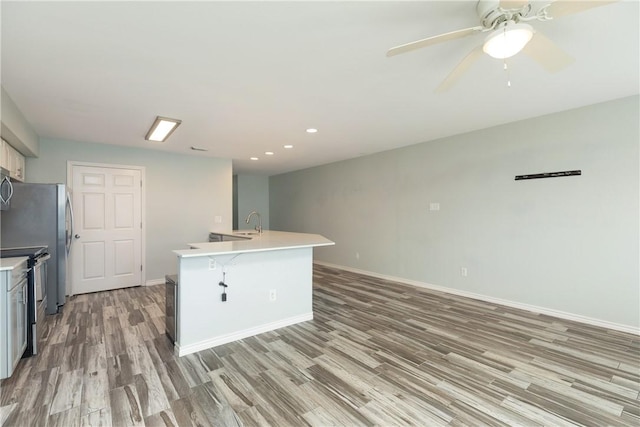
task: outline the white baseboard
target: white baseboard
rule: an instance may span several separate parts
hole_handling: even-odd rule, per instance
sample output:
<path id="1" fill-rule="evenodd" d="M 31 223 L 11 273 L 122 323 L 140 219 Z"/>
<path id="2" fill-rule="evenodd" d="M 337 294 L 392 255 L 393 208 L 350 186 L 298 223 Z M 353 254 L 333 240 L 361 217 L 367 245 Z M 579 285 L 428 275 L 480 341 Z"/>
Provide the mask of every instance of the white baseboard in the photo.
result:
<path id="1" fill-rule="evenodd" d="M 163 278 L 159 279 L 154 279 L 146 280 L 144 286 L 149 286 L 156 285 L 165 284 L 165 279 Z"/>
<path id="2" fill-rule="evenodd" d="M 288 318 L 236 332 L 212 338 L 192 344 L 181 346 L 176 342 L 174 351 L 178 356 L 182 356 L 194 353 L 203 350 L 231 342 L 274 330 L 306 321 L 313 320 L 313 312 L 309 312 L 301 315 Z"/>
<path id="3" fill-rule="evenodd" d="M 314 263 L 320 265 L 378 278 L 442 292 L 506 306 L 529 311 L 534 313 L 543 314 L 569 320 L 633 334 L 640 335 L 640 329 L 632 326 L 610 322 L 603 320 L 557 310 L 493 297 L 450 288 L 393 276 L 386 275 L 325 262 L 314 260 Z"/>

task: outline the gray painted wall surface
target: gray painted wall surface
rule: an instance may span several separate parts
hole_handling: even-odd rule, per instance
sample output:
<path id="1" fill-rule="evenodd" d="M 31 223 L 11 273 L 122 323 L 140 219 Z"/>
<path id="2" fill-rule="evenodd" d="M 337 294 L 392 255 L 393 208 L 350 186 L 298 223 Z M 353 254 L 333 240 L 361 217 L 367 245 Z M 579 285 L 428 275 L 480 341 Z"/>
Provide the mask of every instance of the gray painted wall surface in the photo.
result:
<path id="1" fill-rule="evenodd" d="M 238 179 L 237 175 L 233 175 L 232 180 L 232 196 L 233 224 L 233 230 L 238 230 Z"/>
<path id="2" fill-rule="evenodd" d="M 9 142 L 12 146 L 22 154 L 26 156 L 37 156 L 39 152 L 39 138 L 16 105 L 3 88 L 0 88 L 1 116 L 1 122 L 0 133 L 5 140 Z"/>
<path id="3" fill-rule="evenodd" d="M 50 183 L 67 183 L 67 160 L 75 161 L 142 166 L 146 167 L 146 257 L 146 280 L 163 279 L 166 273 L 177 273 L 177 259 L 171 250 L 187 248 L 186 243 L 207 241 L 209 230 L 226 231 L 232 227 L 232 169 L 231 160 L 181 155 L 158 151 L 121 147 L 109 145 L 46 140 L 42 139 L 39 158 L 27 158 L 26 170 L 29 182 Z M 222 216 L 223 223 L 217 225 L 214 220 L 215 215 Z"/>
<path id="4" fill-rule="evenodd" d="M 271 229 L 321 234 L 336 242 L 336 247 L 316 248 L 316 259 L 330 263 L 570 313 L 635 327 L 640 326 L 639 253 L 639 97 L 633 97 L 504 125 L 333 164 L 270 177 Z M 515 181 L 515 175 L 568 170 L 581 169 L 583 176 Z M 430 203 L 440 203 L 440 211 L 430 211 Z M 461 277 L 461 267 L 468 268 L 468 277 Z"/>
<path id="5" fill-rule="evenodd" d="M 237 175 L 237 211 L 235 212 L 237 219 L 237 229 L 244 229 L 255 228 L 257 218 L 252 218 L 249 225 L 246 224 L 245 220 L 250 213 L 255 210 L 261 215 L 263 229 L 269 229 L 270 220 L 269 211 L 269 177 L 261 176 Z"/>

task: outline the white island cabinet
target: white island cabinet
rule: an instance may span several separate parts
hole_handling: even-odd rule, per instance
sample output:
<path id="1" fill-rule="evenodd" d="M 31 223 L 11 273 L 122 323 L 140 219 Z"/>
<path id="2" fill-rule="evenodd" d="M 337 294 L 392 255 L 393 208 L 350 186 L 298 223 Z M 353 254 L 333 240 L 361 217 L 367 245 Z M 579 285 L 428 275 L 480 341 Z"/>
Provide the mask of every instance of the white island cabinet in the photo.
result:
<path id="1" fill-rule="evenodd" d="M 228 233 L 246 238 L 241 240 L 188 244 L 193 249 L 173 251 L 178 257 L 178 280 L 176 304 L 176 324 L 175 352 L 181 356 L 286 326 L 313 319 L 312 299 L 313 247 L 333 245 L 335 243 L 319 235 L 270 231 L 265 231 L 261 234 Z"/>

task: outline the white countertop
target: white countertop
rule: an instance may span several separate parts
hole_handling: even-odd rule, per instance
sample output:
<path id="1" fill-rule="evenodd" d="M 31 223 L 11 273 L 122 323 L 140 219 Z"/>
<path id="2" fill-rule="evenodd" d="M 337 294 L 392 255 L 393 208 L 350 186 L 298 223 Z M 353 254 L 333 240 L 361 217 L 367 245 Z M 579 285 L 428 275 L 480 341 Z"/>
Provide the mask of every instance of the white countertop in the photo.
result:
<path id="1" fill-rule="evenodd" d="M 193 257 L 242 253 L 279 250 L 334 245 L 335 243 L 320 235 L 314 234 L 296 233 L 266 230 L 261 234 L 244 235 L 240 234 L 251 231 L 242 231 L 225 233 L 221 232 L 213 232 L 216 234 L 228 235 L 238 237 L 250 237 L 250 239 L 233 241 L 189 243 L 188 245 L 195 249 L 177 250 L 172 251 L 180 257 Z"/>
<path id="2" fill-rule="evenodd" d="M 14 269 L 20 264 L 26 260 L 28 260 L 28 257 L 14 257 L 10 258 L 0 258 L 0 271 L 8 270 L 12 270 Z"/>

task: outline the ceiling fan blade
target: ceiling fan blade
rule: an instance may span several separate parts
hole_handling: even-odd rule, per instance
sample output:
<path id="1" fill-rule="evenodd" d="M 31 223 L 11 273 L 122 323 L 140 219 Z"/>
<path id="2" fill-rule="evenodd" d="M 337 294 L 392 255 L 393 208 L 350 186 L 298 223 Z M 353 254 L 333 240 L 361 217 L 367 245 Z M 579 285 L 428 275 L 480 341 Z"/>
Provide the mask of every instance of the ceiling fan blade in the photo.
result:
<path id="1" fill-rule="evenodd" d="M 470 52 L 452 71 L 435 90 L 436 93 L 441 93 L 448 90 L 457 83 L 459 79 L 463 76 L 478 59 L 484 54 L 483 49 L 483 45 L 479 45 Z"/>
<path id="2" fill-rule="evenodd" d="M 500 7 L 504 9 L 520 9 L 528 4 L 530 2 L 527 0 L 501 0 L 499 4 Z"/>
<path id="3" fill-rule="evenodd" d="M 524 48 L 522 52 L 540 64 L 546 71 L 553 73 L 557 72 L 566 67 L 576 60 L 559 47 L 552 41 L 541 33 L 536 31 L 532 39 Z"/>
<path id="4" fill-rule="evenodd" d="M 482 26 L 475 27 L 464 29 L 442 34 L 394 47 L 388 50 L 386 57 L 394 56 L 403 53 L 451 40 L 468 36 L 483 30 Z"/>
<path id="5" fill-rule="evenodd" d="M 553 18 L 556 18 L 585 11 L 594 8 L 617 2 L 619 0 L 600 0 L 596 1 L 574 0 L 557 0 L 548 6 L 547 11 L 548 15 Z"/>

